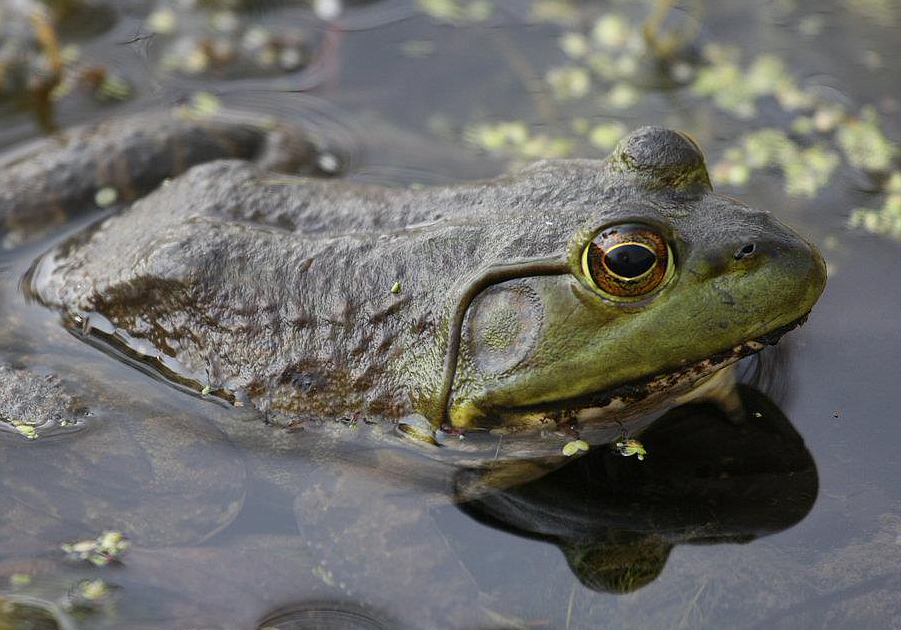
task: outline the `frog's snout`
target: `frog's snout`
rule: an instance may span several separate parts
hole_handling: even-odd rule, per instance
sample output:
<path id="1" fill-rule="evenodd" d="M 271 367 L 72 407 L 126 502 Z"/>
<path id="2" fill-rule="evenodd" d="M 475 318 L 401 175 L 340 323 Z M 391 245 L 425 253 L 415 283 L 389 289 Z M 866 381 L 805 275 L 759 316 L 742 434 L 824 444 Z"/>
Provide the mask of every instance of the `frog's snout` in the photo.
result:
<path id="1" fill-rule="evenodd" d="M 808 304 L 808 310 L 813 307 L 825 288 L 827 273 L 825 260 L 816 247 L 802 238 L 798 237 L 804 247 L 796 255 L 799 260 L 796 264 L 798 271 L 803 274 L 801 283 L 804 289 L 804 294 L 800 300 L 802 304 Z"/>
<path id="2" fill-rule="evenodd" d="M 826 281 L 826 267 L 822 255 L 812 244 L 769 214 L 746 210 L 731 222 L 724 216 L 724 227 L 717 243 L 710 243 L 704 255 L 688 262 L 687 269 L 697 279 L 708 278 L 727 304 L 734 304 L 736 308 L 757 310 L 763 299 L 764 319 L 769 321 L 769 314 L 781 313 L 787 321 L 796 319 L 809 312 L 823 291 Z"/>
<path id="3" fill-rule="evenodd" d="M 824 289 L 826 281 L 826 267 L 824 259 L 817 248 L 790 228 L 770 216 L 764 232 L 740 244 L 731 255 L 736 266 L 747 265 L 762 274 L 774 285 L 782 287 L 789 304 L 795 304 L 806 313 L 815 303 Z"/>

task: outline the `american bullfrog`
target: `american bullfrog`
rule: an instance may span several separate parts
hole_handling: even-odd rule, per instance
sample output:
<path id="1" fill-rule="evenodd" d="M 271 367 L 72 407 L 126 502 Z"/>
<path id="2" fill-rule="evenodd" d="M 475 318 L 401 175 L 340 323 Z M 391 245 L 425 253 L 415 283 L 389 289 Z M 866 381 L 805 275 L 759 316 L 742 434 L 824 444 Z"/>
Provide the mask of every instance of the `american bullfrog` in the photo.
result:
<path id="1" fill-rule="evenodd" d="M 664 410 L 691 398 L 714 398 L 737 411 L 725 367 L 773 342 L 805 318 L 825 285 L 824 261 L 811 245 L 768 213 L 712 191 L 699 147 L 684 134 L 659 127 L 644 127 L 625 136 L 606 160 L 550 160 L 497 179 L 447 187 L 397 189 L 343 181 L 276 175 L 245 160 L 220 160 L 197 166 L 161 185 L 47 253 L 32 267 L 29 290 L 38 301 L 57 311 L 72 330 L 184 388 L 235 405 L 252 404 L 272 424 L 290 428 L 311 427 L 337 418 L 358 426 L 395 426 L 399 434 L 467 464 L 531 457 L 559 457 L 564 444 L 578 437 L 594 445 L 640 429 Z M 13 183 L 51 163 L 63 194 L 86 180 L 68 177 L 112 156 L 121 136 L 129 135 L 131 156 L 140 156 L 140 141 L 154 147 L 154 133 L 138 118 L 73 136 L 87 140 L 77 151 L 48 149 L 9 168 L 3 180 Z M 7 204 L 27 203 L 22 186 L 3 185 Z"/>

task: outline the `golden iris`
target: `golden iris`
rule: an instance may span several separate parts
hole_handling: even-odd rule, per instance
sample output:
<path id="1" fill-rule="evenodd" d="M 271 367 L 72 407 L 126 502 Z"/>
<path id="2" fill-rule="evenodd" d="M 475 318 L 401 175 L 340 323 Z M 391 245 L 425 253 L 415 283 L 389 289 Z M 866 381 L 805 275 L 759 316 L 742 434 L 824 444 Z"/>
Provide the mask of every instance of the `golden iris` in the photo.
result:
<path id="1" fill-rule="evenodd" d="M 665 240 L 656 232 L 647 226 L 635 224 L 625 224 L 611 227 L 601 231 L 585 249 L 582 258 L 582 271 L 600 292 L 614 298 L 636 298 L 646 295 L 661 285 L 671 269 L 672 256 Z"/>

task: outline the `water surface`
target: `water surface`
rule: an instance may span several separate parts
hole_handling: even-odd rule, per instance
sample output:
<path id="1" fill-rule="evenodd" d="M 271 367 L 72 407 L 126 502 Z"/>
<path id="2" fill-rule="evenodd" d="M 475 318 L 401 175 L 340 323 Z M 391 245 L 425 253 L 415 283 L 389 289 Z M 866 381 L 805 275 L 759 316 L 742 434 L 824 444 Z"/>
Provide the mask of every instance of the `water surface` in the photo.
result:
<path id="1" fill-rule="evenodd" d="M 231 106 L 251 108 L 316 128 L 346 158 L 347 177 L 396 185 L 445 183 L 494 176 L 511 165 L 546 156 L 602 157 L 617 129 L 660 123 L 688 131 L 704 151 L 720 190 L 774 213 L 816 242 L 829 263 L 829 285 L 806 325 L 789 335 L 763 365 L 772 371 L 756 401 L 767 424 L 745 439 L 754 453 L 735 451 L 735 436 L 708 419 L 698 440 L 666 454 L 674 474 L 602 453 L 519 493 L 462 509 L 445 500 L 454 476 L 429 477 L 412 457 L 370 449 L 363 434 L 350 437 L 338 453 L 310 436 L 270 432 L 250 414 L 183 394 L 68 334 L 53 314 L 27 301 L 18 284 L 36 256 L 81 226 L 75 223 L 34 244 L 0 252 L 0 362 L 59 376 L 64 387 L 90 402 L 76 429 L 33 441 L 0 432 L 0 592 L 55 601 L 70 595 L 81 581 L 102 578 L 111 589 L 94 610 L 74 615 L 83 628 L 363 628 L 901 628 L 901 424 L 897 408 L 901 251 L 884 230 L 848 227 L 854 208 L 879 209 L 890 194 L 885 181 L 899 168 L 896 155 L 883 171 L 847 157 L 837 130 L 870 107 L 885 138 L 899 140 L 899 5 L 889 2 L 685 3 L 671 12 L 661 28 L 689 34 L 672 59 L 682 65 L 662 80 L 636 59 L 613 59 L 623 67 L 610 74 L 591 65 L 624 45 L 615 39 L 649 14 L 643 3 L 463 2 L 442 19 L 424 13 L 419 5 L 385 1 L 349 7 L 331 26 L 297 3 L 257 4 L 239 19 L 262 25 L 302 24 L 316 61 L 309 69 L 185 76 L 161 67 L 167 38 L 146 36 L 150 2 L 124 3 L 103 28 L 69 28 L 63 35 L 81 46 L 81 59 L 113 68 L 131 84 L 129 99 L 98 105 L 88 94 L 75 92 L 57 102 L 56 122 L 62 125 L 185 100 L 202 90 Z M 776 78 L 809 87 L 819 100 L 814 114 L 785 108 L 765 85 L 749 102 L 737 93 L 762 55 L 782 61 Z M 735 153 L 746 133 L 780 131 L 797 151 L 815 147 L 806 168 L 793 170 L 775 159 L 746 173 L 734 169 L 751 158 Z M 61 560 L 60 543 L 93 538 L 106 529 L 122 530 L 133 544 L 119 565 L 98 568 Z M 4 105 L 0 144 L 9 147 L 42 134 L 26 108 Z M 698 87 L 697 72 L 722 58 L 721 90 Z M 748 482 L 717 486 L 721 470 Z M 0 627 L 31 628 L 12 614 Z M 729 62 L 742 80 L 730 85 Z M 736 49 L 717 56 L 710 45 Z"/>

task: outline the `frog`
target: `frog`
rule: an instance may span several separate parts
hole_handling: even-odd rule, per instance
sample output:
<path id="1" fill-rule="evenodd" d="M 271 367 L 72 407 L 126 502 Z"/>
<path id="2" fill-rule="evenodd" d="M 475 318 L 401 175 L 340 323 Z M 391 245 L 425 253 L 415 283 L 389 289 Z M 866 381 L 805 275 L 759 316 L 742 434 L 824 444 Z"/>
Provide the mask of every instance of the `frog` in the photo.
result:
<path id="1" fill-rule="evenodd" d="M 36 259 L 23 284 L 31 299 L 57 312 L 69 331 L 184 390 L 220 403 L 254 409 L 268 425 L 293 430 L 352 425 L 466 467 L 526 459 L 560 465 L 562 446 L 576 438 L 594 446 L 633 436 L 668 409 L 694 399 L 712 399 L 738 412 L 730 368 L 804 321 L 826 284 L 825 263 L 815 247 L 768 212 L 713 192 L 700 148 L 684 133 L 650 125 L 627 134 L 606 159 L 545 160 L 496 178 L 447 186 L 398 188 L 343 180 L 276 174 L 245 159 L 215 160 L 192 166 L 87 227 Z M 121 122 L 62 159 L 51 150 L 14 165 L 23 172 L 38 173 L 42 164 L 54 164 L 57 181 L 66 187 L 67 159 L 80 167 L 109 157 L 119 132 L 152 142 L 152 133 L 134 133 L 141 119 Z M 21 187 L 2 186 L 8 206 L 26 203 Z"/>

